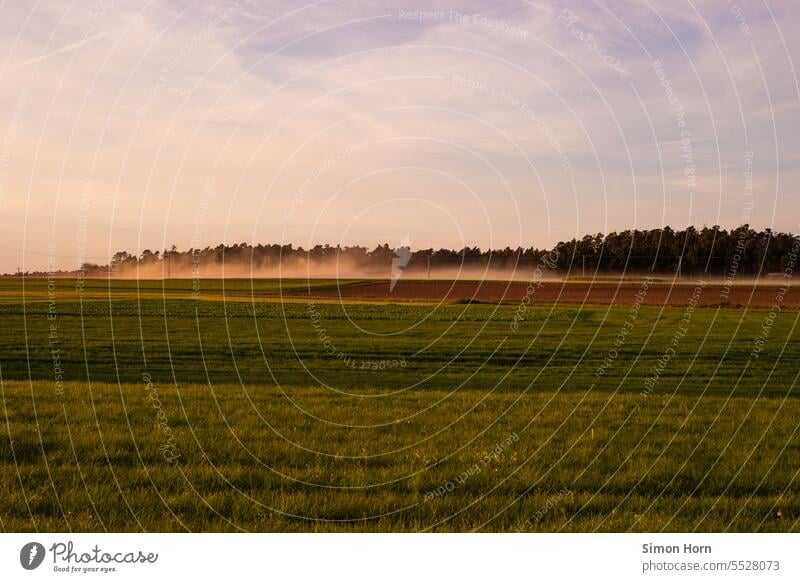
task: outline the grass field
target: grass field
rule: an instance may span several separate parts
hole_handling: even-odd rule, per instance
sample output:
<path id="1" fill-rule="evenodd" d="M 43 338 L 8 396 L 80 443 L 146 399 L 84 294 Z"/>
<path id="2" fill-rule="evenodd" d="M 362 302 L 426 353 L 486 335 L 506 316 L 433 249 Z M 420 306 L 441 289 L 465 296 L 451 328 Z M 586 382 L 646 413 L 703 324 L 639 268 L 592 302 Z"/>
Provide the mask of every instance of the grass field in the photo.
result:
<path id="1" fill-rule="evenodd" d="M 70 280 L 0 280 L 0 527 L 5 531 L 421 531 L 795 531 L 800 529 L 800 404 L 797 387 L 800 346 L 796 310 L 556 304 L 537 305 L 367 301 L 303 298 L 308 281 L 200 281 L 200 294 L 192 294 L 192 281 L 88 281 L 80 293 Z M 312 295 L 331 282 L 311 281 Z"/>

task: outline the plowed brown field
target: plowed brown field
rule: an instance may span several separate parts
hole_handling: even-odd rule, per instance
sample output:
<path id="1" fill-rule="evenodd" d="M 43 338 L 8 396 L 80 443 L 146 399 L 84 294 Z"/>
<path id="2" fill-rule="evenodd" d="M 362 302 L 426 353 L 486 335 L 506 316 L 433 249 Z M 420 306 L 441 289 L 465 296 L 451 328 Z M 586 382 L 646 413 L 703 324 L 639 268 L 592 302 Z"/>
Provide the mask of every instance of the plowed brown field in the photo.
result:
<path id="1" fill-rule="evenodd" d="M 532 286 L 524 282 L 480 281 L 398 281 L 392 290 L 388 281 L 365 282 L 311 289 L 310 296 L 320 298 L 338 298 L 353 300 L 479 302 L 495 303 L 500 302 L 518 302 L 528 295 L 532 304 L 568 303 L 630 305 L 642 287 L 642 283 L 632 282 L 617 283 L 563 282 L 539 282 Z M 698 306 L 761 307 L 771 307 L 779 301 L 782 307 L 800 308 L 800 287 L 789 287 L 780 301 L 781 287 L 777 285 L 731 285 L 727 294 L 725 285 L 707 282 L 700 295 Z M 683 282 L 674 284 L 653 282 L 648 286 L 643 305 L 687 305 L 695 292 L 697 282 Z"/>

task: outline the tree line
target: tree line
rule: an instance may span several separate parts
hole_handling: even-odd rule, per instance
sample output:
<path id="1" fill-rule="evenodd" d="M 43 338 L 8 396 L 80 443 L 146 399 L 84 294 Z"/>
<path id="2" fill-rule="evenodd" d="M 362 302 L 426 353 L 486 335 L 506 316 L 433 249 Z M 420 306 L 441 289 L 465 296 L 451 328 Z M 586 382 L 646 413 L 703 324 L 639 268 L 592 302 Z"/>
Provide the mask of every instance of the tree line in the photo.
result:
<path id="1" fill-rule="evenodd" d="M 463 266 L 497 269 L 525 270 L 546 264 L 552 270 L 573 275 L 604 273 L 662 273 L 724 275 L 732 271 L 744 275 L 763 275 L 784 270 L 797 252 L 800 236 L 765 229 L 756 232 L 746 224 L 730 230 L 723 229 L 718 226 L 677 230 L 667 227 L 649 230 L 631 230 L 591 235 L 560 242 L 551 248 L 510 248 L 483 250 L 477 247 L 465 247 L 459 250 L 433 248 L 413 250 L 406 246 L 392 247 L 387 243 L 371 249 L 363 246 L 317 245 L 307 249 L 290 245 L 240 243 L 180 251 L 174 246 L 163 251 L 145 250 L 138 255 L 123 251 L 115 253 L 108 265 L 84 263 L 77 273 L 90 277 L 125 273 L 139 269 L 162 270 L 164 276 L 192 269 L 229 264 L 246 265 L 255 272 L 293 266 L 307 266 L 313 277 L 315 265 L 328 265 L 337 262 L 368 273 L 386 274 L 393 268 L 416 271 L 430 271 Z"/>

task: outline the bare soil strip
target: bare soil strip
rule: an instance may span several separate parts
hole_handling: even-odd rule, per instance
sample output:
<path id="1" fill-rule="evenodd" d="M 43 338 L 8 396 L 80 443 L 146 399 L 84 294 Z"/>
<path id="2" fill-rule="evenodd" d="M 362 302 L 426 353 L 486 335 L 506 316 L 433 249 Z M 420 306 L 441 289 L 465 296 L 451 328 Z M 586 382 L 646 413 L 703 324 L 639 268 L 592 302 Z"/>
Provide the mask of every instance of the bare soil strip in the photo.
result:
<path id="1" fill-rule="evenodd" d="M 418 301 L 518 303 L 528 296 L 532 304 L 562 303 L 571 304 L 631 305 L 642 288 L 641 283 L 633 282 L 616 283 L 566 282 L 538 282 L 532 285 L 524 282 L 489 281 L 398 281 L 392 289 L 388 280 L 354 284 L 333 285 L 329 287 L 312 289 L 308 292 L 293 291 L 283 296 L 302 295 L 306 297 L 331 299 L 339 297 L 345 300 Z M 709 306 L 767 308 L 775 305 L 778 300 L 783 308 L 800 308 L 800 288 L 791 286 L 779 301 L 781 286 L 775 285 L 733 285 L 728 287 L 718 283 L 707 283 L 703 290 L 697 306 Z M 697 282 L 684 282 L 673 284 L 652 282 L 647 289 L 643 304 L 654 306 L 668 305 L 675 306 L 688 305 L 694 293 Z"/>

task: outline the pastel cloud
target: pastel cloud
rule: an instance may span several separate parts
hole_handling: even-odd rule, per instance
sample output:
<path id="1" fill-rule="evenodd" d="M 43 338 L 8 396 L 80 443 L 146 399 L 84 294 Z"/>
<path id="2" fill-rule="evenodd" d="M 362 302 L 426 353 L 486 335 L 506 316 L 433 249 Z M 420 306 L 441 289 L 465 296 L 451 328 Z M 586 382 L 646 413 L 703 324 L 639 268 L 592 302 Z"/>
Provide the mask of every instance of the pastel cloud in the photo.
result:
<path id="1" fill-rule="evenodd" d="M 688 224 L 736 225 L 745 217 L 755 226 L 799 231 L 797 135 L 800 97 L 794 62 L 799 42 L 790 32 L 800 9 L 792 1 L 743 6 L 711 0 L 663 5 L 645 2 L 482 2 L 399 4 L 395 2 L 319 2 L 302 7 L 290 2 L 119 2 L 104 0 L 80 6 L 50 0 L 34 8 L 6 3 L 0 10 L 0 137 L 7 155 L 0 150 L 0 271 L 45 267 L 50 244 L 63 267 L 115 251 L 240 241 L 361 244 L 394 243 L 409 235 L 415 246 L 540 246 L 589 232 Z M 753 208 L 746 205 L 744 170 L 752 150 Z"/>

